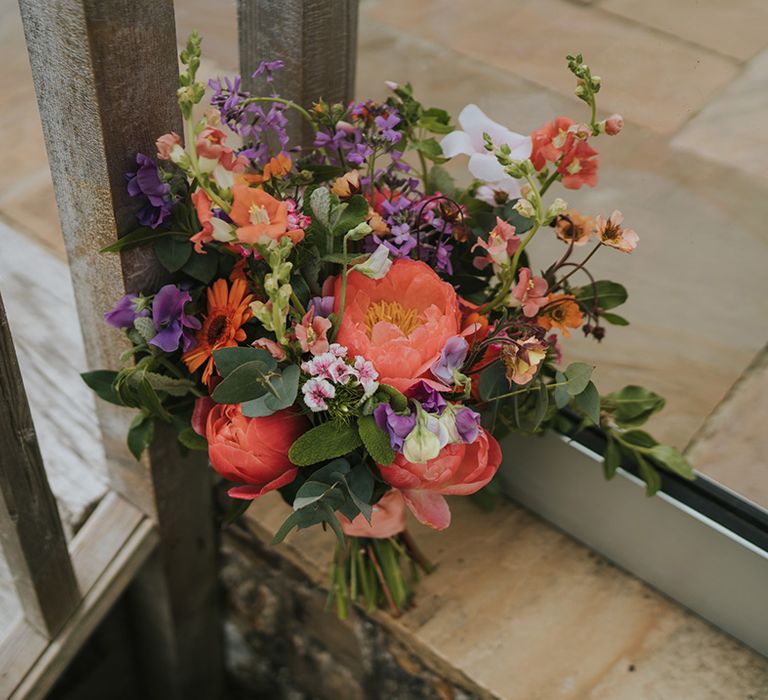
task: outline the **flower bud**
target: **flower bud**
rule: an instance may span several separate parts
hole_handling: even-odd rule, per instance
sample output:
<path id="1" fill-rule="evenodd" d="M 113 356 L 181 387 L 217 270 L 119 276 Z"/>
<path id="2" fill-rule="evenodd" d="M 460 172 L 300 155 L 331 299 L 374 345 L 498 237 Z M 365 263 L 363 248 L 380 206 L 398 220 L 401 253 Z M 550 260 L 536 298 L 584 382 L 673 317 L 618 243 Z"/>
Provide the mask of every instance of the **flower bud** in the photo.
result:
<path id="1" fill-rule="evenodd" d="M 606 135 L 617 135 L 622 129 L 624 125 L 623 117 L 620 114 L 616 113 L 606 119 L 604 125 Z"/>
<path id="2" fill-rule="evenodd" d="M 419 419 L 415 427 L 406 438 L 403 447 L 403 454 L 408 461 L 419 464 L 424 464 L 437 457 L 441 449 L 441 445 L 439 437 L 427 428 L 426 422 Z"/>
<path id="3" fill-rule="evenodd" d="M 523 198 L 519 198 L 513 206 L 513 209 L 520 215 L 526 218 L 532 218 L 535 214 L 535 207 L 531 202 Z"/>
<path id="4" fill-rule="evenodd" d="M 395 82 L 391 81 L 385 81 L 385 86 L 389 89 L 393 91 L 397 90 L 399 88 L 399 84 Z"/>
<path id="5" fill-rule="evenodd" d="M 376 280 L 384 278 L 393 264 L 389 257 L 389 251 L 385 245 L 380 244 L 377 248 L 368 258 L 365 262 L 355 265 L 352 269 L 372 279 Z"/>
<path id="6" fill-rule="evenodd" d="M 545 219 L 549 220 L 553 219 L 567 210 L 567 204 L 564 200 L 560 198 L 556 198 L 547 210 L 545 215 Z"/>

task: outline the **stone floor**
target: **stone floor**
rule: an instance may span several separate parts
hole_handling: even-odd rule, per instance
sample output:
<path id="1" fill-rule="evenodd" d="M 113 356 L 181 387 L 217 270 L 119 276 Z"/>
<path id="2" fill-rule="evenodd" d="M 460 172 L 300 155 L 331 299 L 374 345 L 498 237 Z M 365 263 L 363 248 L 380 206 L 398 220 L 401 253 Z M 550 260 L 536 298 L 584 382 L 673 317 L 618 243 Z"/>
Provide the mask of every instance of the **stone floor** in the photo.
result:
<path id="1" fill-rule="evenodd" d="M 574 98 L 563 56 L 580 50 L 604 80 L 601 107 L 624 114 L 627 125 L 620 138 L 602 140 L 601 186 L 593 191 L 565 192 L 570 202 L 591 212 L 608 212 L 618 206 L 641 237 L 640 248 L 630 257 L 608 251 L 597 257 L 591 269 L 600 276 L 625 281 L 631 296 L 625 310 L 633 325 L 612 329 L 601 346 L 575 337 L 566 348 L 568 359 L 596 361 L 600 386 L 607 391 L 626 383 L 641 383 L 669 397 L 668 409 L 651 427 L 661 438 L 684 448 L 768 339 L 768 298 L 763 291 L 768 244 L 764 222 L 768 213 L 768 139 L 764 126 L 768 113 L 768 37 L 762 29 L 768 21 L 768 5 L 760 0 L 682 0 L 674 3 L 644 0 L 487 0 L 479 11 L 476 4 L 433 0 L 361 0 L 357 94 L 383 98 L 383 80 L 411 81 L 424 101 L 457 112 L 468 102 L 475 102 L 496 119 L 523 133 L 559 114 L 585 117 L 581 104 Z M 0 52 L 5 70 L 0 75 L 0 126 L 7 135 L 0 181 L 0 218 L 63 256 L 57 216 L 15 0 L 0 0 Z M 218 2 L 216 15 L 201 25 L 206 0 L 176 0 L 179 37 L 194 28 L 204 28 L 205 72 L 232 72 L 237 64 L 234 2 Z M 767 479 L 763 466 L 719 468 L 717 477 L 738 491 Z M 542 237 L 534 243 L 534 262 L 544 266 L 560 249 L 554 237 Z M 456 162 L 453 171 L 465 178 L 464 163 Z"/>

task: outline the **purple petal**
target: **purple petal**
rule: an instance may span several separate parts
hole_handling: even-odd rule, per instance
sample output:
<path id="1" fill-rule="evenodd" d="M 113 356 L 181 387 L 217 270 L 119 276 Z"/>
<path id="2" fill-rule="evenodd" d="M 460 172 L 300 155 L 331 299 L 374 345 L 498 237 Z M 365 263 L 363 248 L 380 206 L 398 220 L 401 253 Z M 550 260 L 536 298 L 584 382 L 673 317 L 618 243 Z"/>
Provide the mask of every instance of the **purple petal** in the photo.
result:
<path id="1" fill-rule="evenodd" d="M 177 321 L 161 330 L 148 342 L 166 352 L 172 352 L 178 349 L 182 333 L 182 325 Z"/>
<path id="2" fill-rule="evenodd" d="M 465 406 L 456 413 L 456 428 L 459 435 L 465 443 L 473 443 L 477 438 L 479 434 L 481 417 L 480 414 Z"/>

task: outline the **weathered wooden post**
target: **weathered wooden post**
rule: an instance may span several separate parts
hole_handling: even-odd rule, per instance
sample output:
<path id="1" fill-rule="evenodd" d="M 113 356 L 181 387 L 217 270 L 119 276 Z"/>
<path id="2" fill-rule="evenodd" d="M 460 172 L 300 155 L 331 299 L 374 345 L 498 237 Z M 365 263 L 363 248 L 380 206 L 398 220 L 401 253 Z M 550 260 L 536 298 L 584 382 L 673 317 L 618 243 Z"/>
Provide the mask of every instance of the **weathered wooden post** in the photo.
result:
<path id="1" fill-rule="evenodd" d="M 154 153 L 154 138 L 171 130 L 181 131 L 175 93 L 178 83 L 175 26 L 172 0 L 19 0 L 53 179 L 90 368 L 114 368 L 118 335 L 104 324 L 101 316 L 125 290 L 153 290 L 162 277 L 154 258 L 139 251 L 118 258 L 100 256 L 97 250 L 133 228 L 139 203 L 127 196 L 123 174 L 135 167 L 134 152 Z M 113 488 L 155 521 L 161 539 L 157 553 L 134 586 L 133 594 L 139 605 L 135 617 L 140 628 L 149 684 L 146 694 L 159 697 L 214 698 L 220 697 L 221 667 L 220 621 L 217 614 L 216 540 L 213 524 L 209 470 L 202 455 L 181 457 L 173 434 L 159 436 L 147 459 L 138 464 L 124 448 L 127 412 L 102 403 L 99 409 Z"/>
<path id="2" fill-rule="evenodd" d="M 238 0 L 238 15 L 240 68 L 246 88 L 253 84 L 250 77 L 261 61 L 281 59 L 285 64 L 285 69 L 275 74 L 273 86 L 276 93 L 305 107 L 310 107 L 313 101 L 322 98 L 327 102 L 345 102 L 352 99 L 354 93 L 357 43 L 358 0 Z M 289 134 L 292 144 L 307 144 L 310 134 L 306 125 L 291 115 Z"/>
<path id="3" fill-rule="evenodd" d="M 26 618 L 40 633 L 49 638 L 56 634 L 79 603 L 80 597 L 56 503 L 49 487 L 3 304 L 0 297 L 0 540 Z"/>

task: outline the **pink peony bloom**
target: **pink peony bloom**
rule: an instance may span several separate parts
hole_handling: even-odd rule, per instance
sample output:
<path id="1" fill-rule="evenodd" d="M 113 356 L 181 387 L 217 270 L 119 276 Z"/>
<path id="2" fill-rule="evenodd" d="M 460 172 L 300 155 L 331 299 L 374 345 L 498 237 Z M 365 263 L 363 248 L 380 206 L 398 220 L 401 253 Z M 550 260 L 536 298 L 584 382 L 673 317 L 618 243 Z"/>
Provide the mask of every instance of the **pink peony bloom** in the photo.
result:
<path id="1" fill-rule="evenodd" d="M 296 326 L 294 330 L 297 339 L 303 352 L 311 352 L 312 355 L 319 355 L 329 351 L 330 345 L 327 337 L 327 333 L 332 324 L 328 319 L 320 316 L 315 316 L 315 312 L 314 307 L 311 307 L 304 316 L 300 324 Z"/>
<path id="2" fill-rule="evenodd" d="M 209 457 L 212 467 L 227 480 L 244 484 L 230 489 L 228 493 L 232 498 L 252 499 L 291 483 L 299 471 L 289 460 L 288 451 L 293 442 L 310 427 L 306 418 L 289 409 L 279 411 L 267 417 L 249 418 L 242 415 L 239 404 L 216 404 L 208 413 L 206 425 L 206 435 L 209 445 Z"/>
<path id="3" fill-rule="evenodd" d="M 520 302 L 524 315 L 529 318 L 536 316 L 541 308 L 546 305 L 548 285 L 545 279 L 537 276 L 533 276 L 529 268 L 524 267 L 519 270 L 518 281 L 517 285 L 512 289 L 512 296 Z"/>
<path id="4" fill-rule="evenodd" d="M 499 467 L 502 455 L 497 441 L 482 428 L 476 440 L 470 444 L 464 443 L 451 443 L 442 448 L 438 456 L 422 465 L 410 462 L 400 453 L 390 465 L 379 465 L 380 472 L 385 481 L 401 491 L 406 504 L 420 522 L 441 531 L 449 526 L 451 517 L 444 495 L 468 495 L 476 492 L 492 479 Z"/>
<path id="5" fill-rule="evenodd" d="M 639 240 L 638 234 L 633 229 L 625 229 L 620 226 L 623 221 L 623 215 L 620 211 L 616 210 L 606 219 L 599 215 L 596 218 L 596 226 L 598 238 L 605 245 L 613 247 L 623 252 L 630 253 L 636 248 Z"/>
<path id="6" fill-rule="evenodd" d="M 370 524 L 361 513 L 351 521 L 345 517 L 342 513 L 338 513 L 338 517 L 345 535 L 352 537 L 365 537 L 379 539 L 383 539 L 395 536 L 405 530 L 405 503 L 399 491 L 392 489 L 385 493 L 383 497 L 374 505 Z"/>
<path id="7" fill-rule="evenodd" d="M 451 285 L 442 281 L 432 268 L 422 262 L 403 258 L 395 261 L 386 276 L 379 280 L 372 279 L 353 271 L 348 274 L 346 306 L 337 337 L 339 343 L 347 347 L 351 356 L 360 355 L 371 362 L 380 376 L 380 381 L 404 391 L 424 377 L 426 383 L 436 384 L 429 374 L 430 367 L 439 358 L 441 350 L 449 338 L 460 333 L 461 316 L 456 293 Z M 334 312 L 340 314 L 341 280 L 336 280 Z M 446 388 L 437 383 L 436 388 Z"/>
<path id="8" fill-rule="evenodd" d="M 489 264 L 493 264 L 495 270 L 508 263 L 522 242 L 515 232 L 515 227 L 497 216 L 496 225 L 489 235 L 487 241 L 479 238 L 473 247 L 472 252 L 479 247 L 486 251 L 488 255 L 475 257 L 473 263 L 476 268 L 483 269 Z"/>

